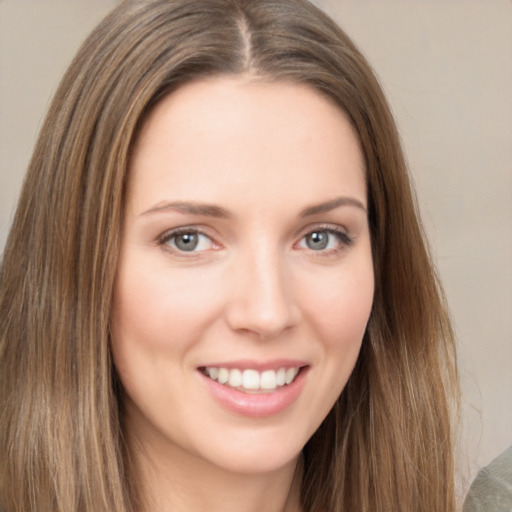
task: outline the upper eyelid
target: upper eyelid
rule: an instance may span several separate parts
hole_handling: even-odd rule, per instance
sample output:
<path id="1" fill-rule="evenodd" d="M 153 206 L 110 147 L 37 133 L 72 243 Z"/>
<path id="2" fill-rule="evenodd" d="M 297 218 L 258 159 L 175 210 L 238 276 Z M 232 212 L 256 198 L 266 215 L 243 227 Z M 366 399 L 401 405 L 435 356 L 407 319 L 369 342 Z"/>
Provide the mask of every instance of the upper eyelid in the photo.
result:
<path id="1" fill-rule="evenodd" d="M 157 238 L 157 242 L 162 243 L 178 235 L 188 233 L 192 233 L 206 236 L 215 242 L 215 238 L 205 230 L 197 226 L 181 226 L 167 230 L 160 234 Z"/>
<path id="2" fill-rule="evenodd" d="M 319 224 L 310 225 L 306 227 L 299 231 L 297 235 L 300 239 L 305 236 L 313 232 L 318 231 L 325 231 L 344 235 L 350 238 L 353 238 L 349 229 L 344 226 L 336 224 L 330 223 L 317 223 Z"/>

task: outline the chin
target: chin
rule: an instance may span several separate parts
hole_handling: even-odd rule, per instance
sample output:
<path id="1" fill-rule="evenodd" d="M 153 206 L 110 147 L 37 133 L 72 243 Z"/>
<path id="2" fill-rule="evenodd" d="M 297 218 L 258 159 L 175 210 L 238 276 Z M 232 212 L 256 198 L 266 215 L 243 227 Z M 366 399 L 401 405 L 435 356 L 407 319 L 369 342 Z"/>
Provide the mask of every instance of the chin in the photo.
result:
<path id="1" fill-rule="evenodd" d="M 290 436 L 290 428 L 273 428 L 253 429 L 253 431 L 242 430 L 232 435 L 228 433 L 216 442 L 217 440 L 210 438 L 210 443 L 197 453 L 218 467 L 230 472 L 247 475 L 266 474 L 277 471 L 285 467 L 294 466 L 301 454 L 303 448 L 311 436 L 296 431 Z"/>

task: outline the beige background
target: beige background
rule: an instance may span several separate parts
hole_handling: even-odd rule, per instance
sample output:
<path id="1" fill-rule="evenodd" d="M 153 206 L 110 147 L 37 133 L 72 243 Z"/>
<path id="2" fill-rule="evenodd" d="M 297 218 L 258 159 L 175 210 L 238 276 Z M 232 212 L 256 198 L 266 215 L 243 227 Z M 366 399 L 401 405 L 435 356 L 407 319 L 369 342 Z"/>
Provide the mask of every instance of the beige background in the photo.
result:
<path id="1" fill-rule="evenodd" d="M 374 66 L 388 95 L 397 118 L 418 190 L 419 200 L 451 306 L 458 333 L 465 401 L 461 440 L 463 456 L 462 470 L 468 477 L 512 443 L 512 4 L 510 0 L 412 0 L 406 1 L 362 0 L 317 0 L 318 4 L 330 12 L 355 40 Z M 4 244 L 22 179 L 41 120 L 59 78 L 80 43 L 95 23 L 115 4 L 115 0 L 0 0 L 0 249 Z"/>

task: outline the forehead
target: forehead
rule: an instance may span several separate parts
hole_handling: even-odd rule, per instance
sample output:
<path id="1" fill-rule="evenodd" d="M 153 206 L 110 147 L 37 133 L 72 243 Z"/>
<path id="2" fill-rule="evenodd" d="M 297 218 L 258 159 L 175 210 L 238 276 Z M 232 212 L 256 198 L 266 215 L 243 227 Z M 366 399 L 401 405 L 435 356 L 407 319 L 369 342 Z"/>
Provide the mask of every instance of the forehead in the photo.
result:
<path id="1" fill-rule="evenodd" d="M 333 195 L 333 187 L 340 194 L 347 193 L 356 194 L 365 202 L 364 166 L 358 139 L 347 117 L 332 101 L 308 86 L 287 82 L 265 82 L 239 78 L 222 77 L 187 84 L 163 99 L 153 110 L 144 124 L 136 142 L 131 159 L 129 197 L 132 202 L 145 203 L 159 195 L 172 194 L 172 199 L 217 200 L 233 200 L 235 196 L 248 200 L 253 195 L 280 193 L 283 199 L 299 194 L 326 196 Z"/>

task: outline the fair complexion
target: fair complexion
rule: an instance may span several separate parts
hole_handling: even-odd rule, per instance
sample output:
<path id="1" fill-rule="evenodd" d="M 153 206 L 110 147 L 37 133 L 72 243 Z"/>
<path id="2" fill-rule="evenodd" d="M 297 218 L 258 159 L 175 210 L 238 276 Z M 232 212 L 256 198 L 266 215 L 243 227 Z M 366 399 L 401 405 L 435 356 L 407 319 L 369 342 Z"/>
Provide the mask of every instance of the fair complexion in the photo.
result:
<path id="1" fill-rule="evenodd" d="M 374 285 L 363 160 L 357 138 L 344 114 L 326 98 L 306 86 L 285 82 L 269 83 L 240 76 L 189 83 L 162 100 L 147 119 L 136 142 L 132 156 L 112 320 L 113 358 L 126 393 L 126 431 L 145 510 L 299 512 L 300 456 L 302 448 L 327 415 L 345 385 L 356 362 L 372 305 Z"/>

